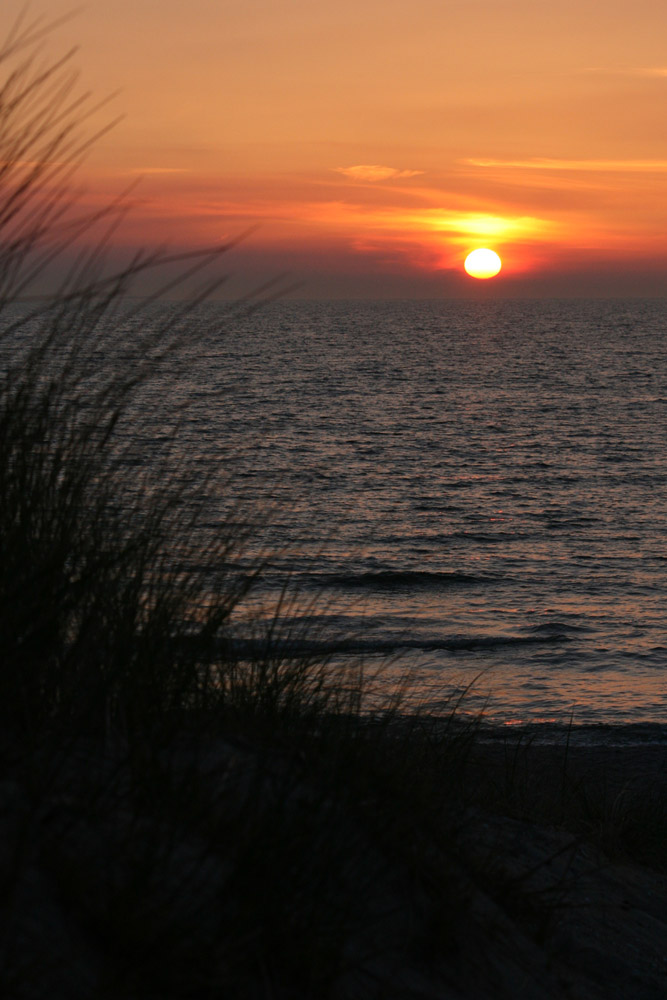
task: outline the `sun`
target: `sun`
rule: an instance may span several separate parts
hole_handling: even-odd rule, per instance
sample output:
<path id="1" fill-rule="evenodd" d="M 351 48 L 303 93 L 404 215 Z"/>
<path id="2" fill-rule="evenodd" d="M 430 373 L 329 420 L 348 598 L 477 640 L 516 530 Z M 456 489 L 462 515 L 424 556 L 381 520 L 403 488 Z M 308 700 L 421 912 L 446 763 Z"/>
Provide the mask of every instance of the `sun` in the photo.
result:
<path id="1" fill-rule="evenodd" d="M 499 273 L 502 265 L 501 259 L 495 251 L 485 248 L 479 248 L 474 250 L 466 257 L 464 265 L 466 272 L 471 276 L 480 279 L 485 279 L 493 277 Z"/>

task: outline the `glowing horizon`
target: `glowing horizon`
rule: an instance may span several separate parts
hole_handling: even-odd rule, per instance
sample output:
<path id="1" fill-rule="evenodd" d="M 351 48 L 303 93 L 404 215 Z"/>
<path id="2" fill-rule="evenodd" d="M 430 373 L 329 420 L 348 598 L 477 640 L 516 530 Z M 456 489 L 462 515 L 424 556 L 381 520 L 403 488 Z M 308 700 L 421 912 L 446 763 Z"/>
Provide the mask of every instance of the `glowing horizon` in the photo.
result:
<path id="1" fill-rule="evenodd" d="M 138 179 L 132 215 L 121 239 L 129 246 L 154 242 L 187 247 L 224 241 L 256 226 L 238 255 L 239 271 L 266 275 L 287 270 L 313 294 L 376 295 L 386 288 L 407 295 L 466 293 L 460 277 L 463 259 L 472 246 L 492 245 L 503 259 L 503 270 L 492 284 L 502 294 L 663 294 L 667 260 L 667 136 L 662 126 L 667 98 L 667 76 L 662 49 L 667 13 L 644 0 L 601 13 L 597 0 L 564 0 L 557 10 L 521 0 L 503 6 L 488 0 L 448 5 L 429 0 L 311 5 L 302 0 L 291 0 L 279 10 L 267 0 L 220 10 L 201 0 L 186 5 L 163 0 L 158 10 L 149 0 L 89 0 L 88 7 L 53 34 L 47 49 L 57 55 L 78 41 L 82 84 L 101 97 L 120 89 L 111 109 L 127 112 L 115 129 L 103 136 L 84 167 L 88 205 L 100 204 Z M 21 5 L 0 13 L 0 27 L 6 32 Z"/>

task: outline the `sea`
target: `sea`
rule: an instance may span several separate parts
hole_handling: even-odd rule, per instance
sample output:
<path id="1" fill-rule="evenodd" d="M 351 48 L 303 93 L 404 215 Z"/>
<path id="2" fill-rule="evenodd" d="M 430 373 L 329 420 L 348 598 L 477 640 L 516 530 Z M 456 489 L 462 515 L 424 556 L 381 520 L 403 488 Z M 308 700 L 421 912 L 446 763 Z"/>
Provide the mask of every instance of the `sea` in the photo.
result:
<path id="1" fill-rule="evenodd" d="M 149 385 L 136 419 L 147 449 L 176 415 L 195 499 L 199 476 L 208 531 L 226 531 L 231 518 L 250 527 L 239 561 L 265 568 L 235 626 L 238 644 L 257 642 L 257 621 L 265 623 L 287 656 L 324 658 L 335 667 L 361 667 L 372 680 L 369 690 L 391 697 L 400 686 L 404 709 L 446 718 L 454 711 L 501 729 L 525 727 L 667 742 L 667 300 L 515 301 L 274 301 L 247 312 L 211 301 L 188 316 L 192 336 L 158 379 Z M 208 473 L 222 471 L 218 492 L 211 496 Z"/>
<path id="2" fill-rule="evenodd" d="M 200 343 L 181 361 L 173 402 L 184 406 L 187 447 L 205 463 L 223 463 L 229 471 L 223 508 L 251 512 L 267 567 L 252 600 L 268 620 L 280 608 L 278 633 L 294 655 L 327 657 L 335 664 L 360 664 L 389 691 L 403 683 L 405 703 L 437 716 L 456 710 L 478 715 L 494 726 L 608 727 L 664 740 L 667 721 L 667 301 L 485 301 L 278 302 L 232 320 L 211 302 L 196 313 Z"/>

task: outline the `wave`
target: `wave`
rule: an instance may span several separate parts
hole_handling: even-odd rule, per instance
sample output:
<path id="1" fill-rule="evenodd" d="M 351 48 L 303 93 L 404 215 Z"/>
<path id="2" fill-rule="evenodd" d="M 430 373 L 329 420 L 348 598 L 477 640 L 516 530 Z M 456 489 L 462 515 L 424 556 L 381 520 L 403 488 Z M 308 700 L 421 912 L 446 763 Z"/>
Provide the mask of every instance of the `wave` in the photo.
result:
<path id="1" fill-rule="evenodd" d="M 529 627 L 527 631 L 536 635 L 545 635 L 571 633 L 590 632 L 595 631 L 591 627 L 583 625 L 575 625 L 566 623 L 559 621 L 553 621 Z"/>
<path id="2" fill-rule="evenodd" d="M 392 637 L 373 639 L 352 638 L 308 639 L 274 637 L 268 641 L 264 639 L 245 639 L 239 638 L 228 641 L 225 647 L 225 654 L 233 658 L 242 659 L 269 655 L 276 658 L 331 657 L 336 655 L 353 656 L 388 656 L 404 651 L 439 652 L 462 652 L 480 650 L 491 651 L 496 648 L 539 644 L 566 643 L 572 641 L 567 635 L 560 633 L 535 636 L 480 636 L 457 634 L 434 638 L 420 638 Z"/>
<path id="3" fill-rule="evenodd" d="M 493 582 L 494 578 L 454 572 L 404 571 L 370 571 L 356 574 L 342 574 L 320 575 L 316 580 L 324 586 L 345 589 L 373 589 L 377 590 L 432 589 L 464 585 L 475 585 Z"/>

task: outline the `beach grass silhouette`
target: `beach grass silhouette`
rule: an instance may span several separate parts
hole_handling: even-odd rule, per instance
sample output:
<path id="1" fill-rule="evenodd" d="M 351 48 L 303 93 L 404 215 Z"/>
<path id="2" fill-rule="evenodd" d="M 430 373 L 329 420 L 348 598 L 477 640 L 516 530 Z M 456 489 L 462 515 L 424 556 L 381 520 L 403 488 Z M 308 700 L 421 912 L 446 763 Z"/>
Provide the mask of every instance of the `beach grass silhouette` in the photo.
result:
<path id="1" fill-rule="evenodd" d="M 492 753 L 454 696 L 450 714 L 404 713 L 401 684 L 367 712 L 369 676 L 362 663 L 342 671 L 324 658 L 291 655 L 289 639 L 277 626 L 288 605 L 279 605 L 269 626 L 258 624 L 252 649 L 235 644 L 232 623 L 264 568 L 244 559 L 258 512 L 232 510 L 201 556 L 201 514 L 187 489 L 194 474 L 178 446 L 179 422 L 175 419 L 157 462 L 149 463 L 126 428 L 137 395 L 162 373 L 166 361 L 193 343 L 192 312 L 218 286 L 220 248 L 178 258 L 161 251 L 137 255 L 120 268 L 111 265 L 108 247 L 127 206 L 122 199 L 93 215 L 79 214 L 71 176 L 96 135 L 86 132 L 89 108 L 78 95 L 69 56 L 44 67 L 36 52 L 54 25 L 20 17 L 0 49 L 0 345 L 3 361 L 0 389 L 0 714 L 3 917 L 0 933 L 0 978 L 6 996 L 214 998 L 562 996 L 544 926 L 555 920 L 571 880 L 583 836 L 618 855 L 665 867 L 667 859 L 655 834 L 665 801 L 637 803 L 618 783 L 597 799 L 568 759 L 553 758 L 535 770 L 529 747 Z M 537 819 L 550 826 L 518 875 L 500 864 L 519 824 Z M 166 275 L 138 306 L 132 296 L 146 273 Z M 185 300 L 163 312 L 152 307 L 182 287 Z M 540 778 L 555 761 L 558 776 L 546 793 Z M 198 489 L 225 491 L 224 475 L 201 484 Z M 238 304 L 245 311 L 272 290 Z"/>

